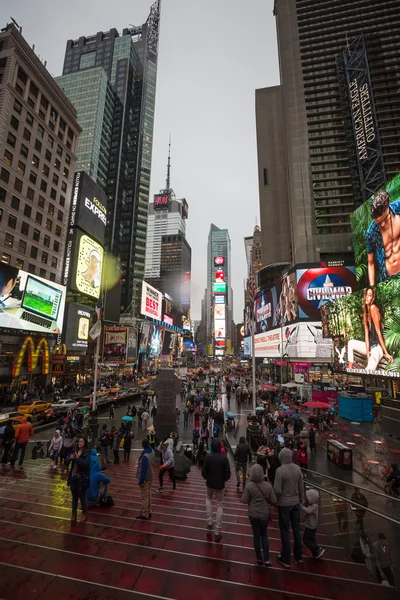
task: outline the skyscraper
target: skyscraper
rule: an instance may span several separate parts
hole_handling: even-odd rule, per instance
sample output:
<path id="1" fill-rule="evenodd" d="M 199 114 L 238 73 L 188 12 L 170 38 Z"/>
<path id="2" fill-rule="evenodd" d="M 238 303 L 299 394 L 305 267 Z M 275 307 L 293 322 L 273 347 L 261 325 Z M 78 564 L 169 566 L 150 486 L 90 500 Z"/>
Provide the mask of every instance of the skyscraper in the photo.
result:
<path id="1" fill-rule="evenodd" d="M 95 179 L 106 190 L 108 203 L 107 209 L 106 248 L 120 259 L 122 275 L 121 309 L 138 315 L 140 305 L 141 283 L 144 276 L 147 222 L 154 120 L 160 11 L 160 0 L 155 0 L 145 24 L 124 29 L 121 34 L 115 29 L 67 42 L 63 74 L 57 81 L 71 100 L 77 102 L 78 118 L 83 130 L 82 142 L 78 148 L 78 165 Z"/>
<path id="2" fill-rule="evenodd" d="M 281 85 L 256 92 L 261 220 L 263 238 L 264 264 L 282 261 L 303 262 L 352 258 L 349 215 L 369 194 L 400 170 L 400 130 L 396 117 L 400 109 L 398 55 L 398 37 L 400 33 L 399 4 L 398 0 L 275 0 L 274 11 L 276 17 Z M 371 180 L 366 179 L 357 153 L 354 117 L 351 113 L 348 72 L 349 55 L 359 60 L 358 67 L 370 91 L 370 109 L 375 122 L 375 146 Z"/>

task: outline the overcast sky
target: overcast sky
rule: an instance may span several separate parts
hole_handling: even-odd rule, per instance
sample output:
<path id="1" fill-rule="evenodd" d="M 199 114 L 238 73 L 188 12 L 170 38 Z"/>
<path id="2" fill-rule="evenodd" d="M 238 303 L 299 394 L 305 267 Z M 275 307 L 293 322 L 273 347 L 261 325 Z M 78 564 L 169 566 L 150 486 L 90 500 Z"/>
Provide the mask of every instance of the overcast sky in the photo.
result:
<path id="1" fill-rule="evenodd" d="M 172 136 L 172 185 L 178 197 L 185 197 L 189 204 L 187 237 L 192 249 L 192 319 L 200 319 L 200 303 L 206 284 L 206 258 L 207 238 L 211 222 L 229 230 L 232 244 L 232 285 L 234 292 L 234 318 L 237 323 L 243 320 L 243 281 L 247 273 L 243 237 L 252 234 L 256 218 L 259 223 L 258 189 L 255 120 L 255 89 L 275 85 L 279 82 L 275 24 L 272 14 L 273 0 L 162 0 L 161 26 L 151 187 L 151 195 L 165 185 L 168 139 L 170 131 Z M 152 0 L 0 0 L 1 23 L 5 25 L 11 15 L 22 26 L 25 39 L 36 46 L 36 51 L 47 63 L 50 74 L 61 75 L 66 41 L 115 27 L 120 31 L 131 24 L 138 25 L 146 20 Z"/>

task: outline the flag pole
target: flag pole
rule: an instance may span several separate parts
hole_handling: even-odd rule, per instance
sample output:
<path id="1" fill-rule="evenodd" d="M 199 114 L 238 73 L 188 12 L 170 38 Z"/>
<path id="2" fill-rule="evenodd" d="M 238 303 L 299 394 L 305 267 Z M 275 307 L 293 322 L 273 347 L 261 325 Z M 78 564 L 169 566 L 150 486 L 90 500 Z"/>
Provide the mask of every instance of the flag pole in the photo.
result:
<path id="1" fill-rule="evenodd" d="M 255 277 L 251 269 L 250 280 L 250 293 L 251 315 L 251 320 L 252 342 L 252 395 L 253 413 L 256 414 L 256 373 L 255 350 L 255 312 L 254 308 L 255 300 Z"/>

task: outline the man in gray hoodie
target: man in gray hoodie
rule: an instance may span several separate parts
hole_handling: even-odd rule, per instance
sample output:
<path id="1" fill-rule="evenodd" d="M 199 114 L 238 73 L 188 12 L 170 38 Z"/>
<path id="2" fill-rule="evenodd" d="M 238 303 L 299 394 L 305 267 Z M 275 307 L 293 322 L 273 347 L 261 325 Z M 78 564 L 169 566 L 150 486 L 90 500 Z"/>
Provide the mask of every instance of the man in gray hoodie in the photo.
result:
<path id="1" fill-rule="evenodd" d="M 302 473 L 300 467 L 292 463 L 292 451 L 288 448 L 283 448 L 279 454 L 281 465 L 276 471 L 274 485 L 274 489 L 277 499 L 279 515 L 279 523 L 282 545 L 280 554 L 277 558 L 277 562 L 286 568 L 290 568 L 290 524 L 292 528 L 294 540 L 294 555 L 297 563 L 302 563 L 302 545 L 300 529 L 300 505 L 304 500 L 304 490 Z"/>

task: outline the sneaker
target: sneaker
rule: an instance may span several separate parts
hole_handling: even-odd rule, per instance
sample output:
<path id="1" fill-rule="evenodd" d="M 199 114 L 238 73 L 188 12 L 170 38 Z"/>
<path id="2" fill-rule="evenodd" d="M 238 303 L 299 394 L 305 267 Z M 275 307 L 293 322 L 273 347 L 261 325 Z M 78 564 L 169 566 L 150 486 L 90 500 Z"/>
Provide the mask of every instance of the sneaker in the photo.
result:
<path id="1" fill-rule="evenodd" d="M 301 558 L 302 559 L 297 559 L 297 557 L 295 560 L 297 564 L 303 564 L 303 559 Z"/>
<path id="2" fill-rule="evenodd" d="M 277 562 L 282 566 L 288 569 L 290 568 L 290 564 L 283 562 L 283 561 L 280 554 L 276 558 Z"/>
<path id="3" fill-rule="evenodd" d="M 152 513 L 149 513 L 148 518 L 149 519 L 153 518 L 152 517 Z"/>
<path id="4" fill-rule="evenodd" d="M 157 493 L 162 493 L 163 492 L 163 488 L 161 487 L 157 489 L 156 492 Z"/>
<path id="5" fill-rule="evenodd" d="M 325 549 L 321 548 L 320 548 L 314 558 L 318 559 L 321 558 L 325 551 Z"/>
<path id="6" fill-rule="evenodd" d="M 148 517 L 142 516 L 144 515 L 139 515 L 137 518 L 137 520 L 148 520 Z"/>
<path id="7" fill-rule="evenodd" d="M 222 537 L 222 532 L 215 532 L 215 541 L 220 541 Z"/>
<path id="8" fill-rule="evenodd" d="M 213 528 L 213 523 L 211 522 L 210 521 L 207 525 L 207 529 L 210 530 L 214 529 Z"/>
<path id="9" fill-rule="evenodd" d="M 268 567 L 272 567 L 272 563 L 271 560 L 266 561 L 264 562 L 264 566 Z"/>
<path id="10" fill-rule="evenodd" d="M 261 560 L 257 560 L 256 562 L 258 566 L 263 566 L 263 561 Z"/>

